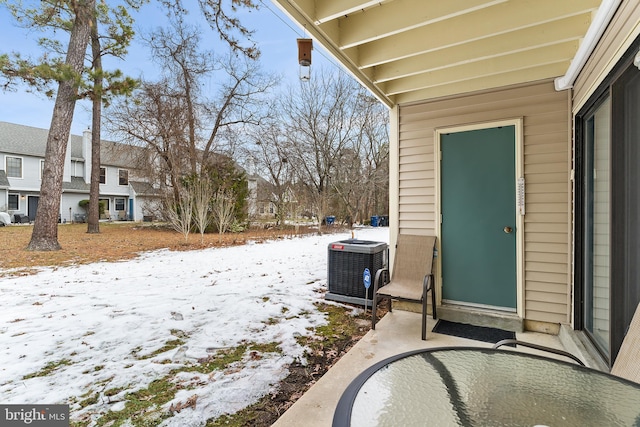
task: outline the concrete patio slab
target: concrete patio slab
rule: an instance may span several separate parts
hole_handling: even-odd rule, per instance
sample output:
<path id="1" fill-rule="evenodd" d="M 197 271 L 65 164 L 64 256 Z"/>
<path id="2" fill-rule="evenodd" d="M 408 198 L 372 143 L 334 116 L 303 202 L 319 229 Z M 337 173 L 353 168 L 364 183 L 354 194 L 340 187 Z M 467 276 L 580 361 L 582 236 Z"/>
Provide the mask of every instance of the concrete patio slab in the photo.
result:
<path id="1" fill-rule="evenodd" d="M 391 356 L 416 349 L 455 346 L 468 346 L 491 347 L 491 344 L 431 332 L 436 320 L 428 319 L 428 332 L 426 341 L 420 340 L 420 314 L 406 311 L 394 310 L 383 317 L 376 326 L 376 330 L 371 330 L 287 411 L 272 425 L 278 427 L 327 427 L 331 426 L 335 408 L 343 392 L 353 379 L 365 369 L 377 362 Z M 522 332 L 516 334 L 517 339 L 559 349 L 565 349 L 557 336 L 533 332 Z M 535 350 L 518 347 L 518 351 L 527 351 L 533 353 L 541 353 Z M 553 356 L 548 353 L 543 354 L 548 357 Z"/>

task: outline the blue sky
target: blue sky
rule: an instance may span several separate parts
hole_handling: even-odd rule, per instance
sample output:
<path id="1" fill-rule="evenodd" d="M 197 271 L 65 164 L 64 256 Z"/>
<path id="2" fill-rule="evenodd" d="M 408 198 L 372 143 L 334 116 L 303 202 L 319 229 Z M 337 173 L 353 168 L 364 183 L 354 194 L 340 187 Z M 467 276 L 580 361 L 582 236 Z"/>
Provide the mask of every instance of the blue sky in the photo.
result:
<path id="1" fill-rule="evenodd" d="M 297 61 L 297 37 L 306 37 L 303 30 L 293 23 L 274 5 L 268 0 L 263 0 L 259 11 L 240 10 L 239 15 L 241 22 L 247 27 L 255 31 L 254 37 L 262 53 L 260 62 L 264 71 L 283 74 L 283 85 L 298 78 L 299 68 Z M 54 102 L 41 94 L 29 94 L 24 87 L 14 92 L 0 92 L 0 121 L 8 122 L 43 128 L 49 127 Z M 41 51 L 36 44 L 36 40 L 40 37 L 39 33 L 16 26 L 14 21 L 6 9 L 0 7 L 0 52 L 5 53 L 17 51 L 24 56 L 30 54 L 38 56 Z M 149 55 L 137 38 L 129 49 L 129 54 L 125 61 L 114 62 L 109 68 L 118 68 L 132 77 L 144 76 L 151 80 L 156 73 L 150 61 Z M 144 33 L 160 25 L 165 21 L 164 12 L 153 2 L 144 6 L 136 16 L 135 28 L 137 33 Z M 91 125 L 90 106 L 89 102 L 79 102 L 76 108 L 71 133 L 80 134 Z M 205 22 L 203 40 L 208 44 L 203 48 L 221 51 L 225 47 L 215 33 L 209 31 L 209 26 Z M 330 62 L 328 54 L 315 44 L 313 54 L 313 68 L 319 67 Z M 201 20 L 196 1 L 186 0 L 185 4 L 191 5 L 190 17 L 195 20 Z"/>

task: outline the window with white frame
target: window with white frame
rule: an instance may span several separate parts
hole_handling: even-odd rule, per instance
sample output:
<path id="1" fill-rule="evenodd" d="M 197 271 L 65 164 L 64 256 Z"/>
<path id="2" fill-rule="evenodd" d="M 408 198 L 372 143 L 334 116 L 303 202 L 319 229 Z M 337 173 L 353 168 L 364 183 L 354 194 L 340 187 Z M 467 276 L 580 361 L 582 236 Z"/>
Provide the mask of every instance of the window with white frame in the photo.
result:
<path id="1" fill-rule="evenodd" d="M 125 199 L 123 198 L 115 198 L 115 210 L 118 211 L 124 211 L 125 209 Z"/>
<path id="2" fill-rule="evenodd" d="M 128 185 L 128 170 L 120 169 L 119 170 L 119 185 L 125 186 Z"/>
<path id="3" fill-rule="evenodd" d="M 22 158 L 18 157 L 6 156 L 6 169 L 5 169 L 7 177 L 14 178 L 23 178 L 23 169 L 22 162 L 23 164 Z"/>
<path id="4" fill-rule="evenodd" d="M 106 168 L 104 167 L 100 167 L 99 182 L 101 184 L 106 184 Z"/>
<path id="5" fill-rule="evenodd" d="M 17 194 L 9 194 L 8 197 L 8 210 L 19 210 L 19 195 Z"/>

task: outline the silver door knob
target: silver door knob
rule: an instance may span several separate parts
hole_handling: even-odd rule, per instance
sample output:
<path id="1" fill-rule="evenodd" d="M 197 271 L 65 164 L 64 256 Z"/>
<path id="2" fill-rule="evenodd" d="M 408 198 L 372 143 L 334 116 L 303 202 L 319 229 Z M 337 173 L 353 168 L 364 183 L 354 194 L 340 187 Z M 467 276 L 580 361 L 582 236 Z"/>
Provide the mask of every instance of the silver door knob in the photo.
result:
<path id="1" fill-rule="evenodd" d="M 503 230 L 505 233 L 509 234 L 513 231 L 512 227 L 508 226 L 505 226 Z"/>

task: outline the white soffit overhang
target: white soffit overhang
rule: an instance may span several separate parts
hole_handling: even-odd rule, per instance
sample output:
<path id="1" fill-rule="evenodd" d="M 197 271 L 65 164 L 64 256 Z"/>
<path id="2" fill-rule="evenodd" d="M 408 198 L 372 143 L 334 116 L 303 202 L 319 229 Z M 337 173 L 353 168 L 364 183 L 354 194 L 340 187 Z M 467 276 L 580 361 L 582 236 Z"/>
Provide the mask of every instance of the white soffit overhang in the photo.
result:
<path id="1" fill-rule="evenodd" d="M 560 90 L 570 87 L 610 20 L 621 0 L 391 0 L 375 1 L 353 0 L 271 0 L 318 42 L 380 100 L 389 106 L 547 79 L 556 79 L 556 87 Z"/>

